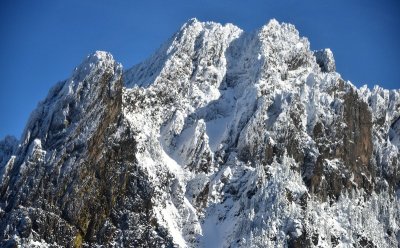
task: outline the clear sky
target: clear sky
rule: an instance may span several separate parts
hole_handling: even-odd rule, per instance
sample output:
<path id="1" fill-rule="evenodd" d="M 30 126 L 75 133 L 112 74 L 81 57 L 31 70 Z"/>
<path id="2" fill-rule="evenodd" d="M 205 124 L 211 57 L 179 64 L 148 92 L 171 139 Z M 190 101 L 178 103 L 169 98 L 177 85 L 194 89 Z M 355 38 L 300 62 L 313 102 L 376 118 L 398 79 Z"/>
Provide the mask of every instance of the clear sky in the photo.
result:
<path id="1" fill-rule="evenodd" d="M 190 18 L 195 17 L 202 21 L 230 22 L 247 31 L 257 29 L 273 17 L 282 22 L 289 22 L 295 24 L 301 35 L 309 38 L 312 49 L 331 48 L 335 56 L 337 69 L 344 79 L 352 81 L 356 86 L 378 84 L 386 88 L 400 88 L 400 71 L 399 67 L 400 49 L 400 1 L 396 0 L 256 0 L 164 0 L 160 1 L 144 0 L 132 1 L 112 0 L 37 0 L 0 0 L 0 139 L 9 133 L 19 138 L 30 114 L 40 100 L 44 99 L 51 86 L 61 80 L 69 77 L 72 71 L 88 54 L 96 50 L 105 50 L 111 52 L 116 60 L 128 68 L 149 56 Z"/>

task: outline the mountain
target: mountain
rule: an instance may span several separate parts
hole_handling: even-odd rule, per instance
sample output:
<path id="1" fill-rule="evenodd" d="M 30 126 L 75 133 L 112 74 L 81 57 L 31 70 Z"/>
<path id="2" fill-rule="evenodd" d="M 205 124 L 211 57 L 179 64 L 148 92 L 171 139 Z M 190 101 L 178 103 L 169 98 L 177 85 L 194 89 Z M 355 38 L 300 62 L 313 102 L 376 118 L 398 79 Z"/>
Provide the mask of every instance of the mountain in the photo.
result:
<path id="1" fill-rule="evenodd" d="M 125 71 L 108 52 L 96 52 L 88 56 L 69 78 L 56 84 L 32 114 L 20 140 L 10 137 L 0 142 L 0 246 L 6 247 L 299 247 L 398 247 L 400 243 L 400 90 L 386 90 L 377 86 L 372 89 L 365 87 L 357 88 L 336 72 L 333 54 L 329 49 L 313 52 L 307 39 L 300 36 L 294 26 L 272 20 L 255 32 L 245 32 L 231 24 L 224 25 L 191 19 L 149 59 Z"/>

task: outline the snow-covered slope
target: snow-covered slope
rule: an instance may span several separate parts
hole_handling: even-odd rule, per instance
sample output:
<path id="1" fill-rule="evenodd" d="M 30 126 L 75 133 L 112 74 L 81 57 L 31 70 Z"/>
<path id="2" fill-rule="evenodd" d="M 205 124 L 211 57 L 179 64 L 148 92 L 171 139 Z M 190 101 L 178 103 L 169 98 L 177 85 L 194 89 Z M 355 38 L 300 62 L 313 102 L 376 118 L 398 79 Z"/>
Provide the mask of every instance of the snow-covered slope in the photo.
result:
<path id="1" fill-rule="evenodd" d="M 56 85 L 33 113 L 20 142 L 10 137 L 0 143 L 0 245 L 42 246 L 181 247 L 395 247 L 400 243 L 399 169 L 400 129 L 400 90 L 358 88 L 349 82 L 345 82 L 336 71 L 334 58 L 331 50 L 311 51 L 308 40 L 300 36 L 294 26 L 273 20 L 254 32 L 245 32 L 231 24 L 224 25 L 191 19 L 149 59 L 124 72 L 107 52 L 97 52 L 91 55 L 76 69 L 71 78 Z"/>

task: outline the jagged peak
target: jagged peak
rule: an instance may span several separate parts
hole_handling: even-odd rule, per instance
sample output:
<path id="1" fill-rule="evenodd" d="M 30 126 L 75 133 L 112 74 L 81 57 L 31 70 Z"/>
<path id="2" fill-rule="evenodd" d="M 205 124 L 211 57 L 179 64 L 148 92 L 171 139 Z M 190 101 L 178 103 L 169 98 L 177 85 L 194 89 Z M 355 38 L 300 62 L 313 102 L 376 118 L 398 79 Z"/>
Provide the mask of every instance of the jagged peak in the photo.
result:
<path id="1" fill-rule="evenodd" d="M 262 27 L 255 31 L 255 34 L 261 42 L 269 46 L 271 45 L 279 49 L 277 50 L 290 50 L 294 48 L 309 52 L 310 52 L 310 44 L 307 38 L 300 36 L 299 32 L 294 25 L 288 23 L 280 22 L 275 19 L 271 19 L 268 23 L 262 26 Z"/>
<path id="2" fill-rule="evenodd" d="M 88 57 L 86 57 L 79 67 L 85 66 L 89 64 L 90 65 L 104 64 L 104 63 L 108 64 L 112 64 L 116 62 L 115 61 L 111 53 L 104 51 L 96 51 L 86 56 Z"/>
<path id="3" fill-rule="evenodd" d="M 184 58 L 190 55 L 188 51 L 197 50 L 209 41 L 213 42 L 222 43 L 231 41 L 231 37 L 242 32 L 242 30 L 233 24 L 229 23 L 223 25 L 215 22 L 202 22 L 195 18 L 192 18 L 183 25 L 177 33 L 176 33 L 165 43 L 149 58 L 143 62 L 136 65 L 126 71 L 124 75 L 124 80 L 127 87 L 132 87 L 136 85 L 147 87 L 152 84 L 165 66 L 167 62 L 171 60 L 178 52 L 179 54 L 177 57 Z M 220 38 L 212 37 L 217 33 L 221 34 Z"/>
<path id="4" fill-rule="evenodd" d="M 226 28 L 230 30 L 240 30 L 240 28 L 231 23 L 222 24 L 217 22 L 209 21 L 203 22 L 199 20 L 196 18 L 191 18 L 184 24 L 182 26 L 179 31 L 178 31 L 174 37 L 174 40 L 185 40 L 181 38 L 183 38 L 186 36 L 190 36 L 195 35 L 203 31 L 208 29 L 209 30 L 216 28 Z"/>
<path id="5" fill-rule="evenodd" d="M 314 51 L 314 56 L 316 57 L 316 61 L 317 63 L 320 67 L 322 72 L 333 72 L 337 69 L 336 68 L 334 57 L 332 52 L 329 48 L 325 48 L 325 49 Z"/>
<path id="6" fill-rule="evenodd" d="M 111 71 L 113 70 L 115 66 L 121 67 L 122 70 L 122 65 L 118 64 L 114 59 L 111 53 L 104 51 L 95 51 L 87 56 L 79 66 L 75 68 L 72 78 L 80 80 L 100 69 L 100 70 L 105 71 Z"/>
<path id="7" fill-rule="evenodd" d="M 240 28 L 231 23 L 226 23 L 224 24 L 212 21 L 200 21 L 200 20 L 196 18 L 192 18 L 183 24 L 180 30 L 181 31 L 187 29 L 191 27 L 197 26 L 201 26 L 203 28 L 210 28 L 218 26 L 221 27 L 229 27 L 234 29 L 238 29 Z"/>
<path id="8" fill-rule="evenodd" d="M 35 138 L 46 140 L 51 132 L 63 132 L 72 125 L 70 123 L 79 123 L 85 114 L 98 108 L 103 104 L 106 104 L 106 100 L 113 99 L 121 90 L 121 86 L 120 79 L 122 75 L 122 65 L 115 61 L 111 53 L 103 51 L 95 51 L 87 56 L 78 67 L 75 68 L 70 78 L 55 85 L 49 92 L 45 100 L 39 103 L 37 107 L 31 114 L 22 136 L 22 145 L 26 145 Z M 103 96 L 107 98 L 104 102 L 100 102 Z M 39 122 L 41 126 L 41 129 L 36 128 Z M 97 107 L 93 107 L 95 103 Z"/>
<path id="9" fill-rule="evenodd" d="M 267 28 L 276 27 L 280 27 L 280 25 L 279 21 L 274 18 L 273 18 L 269 20 L 263 27 Z"/>
<path id="10" fill-rule="evenodd" d="M 193 17 L 194 18 L 191 18 L 185 23 L 184 24 L 182 27 L 182 28 L 190 26 L 200 22 L 197 18 Z"/>
<path id="11" fill-rule="evenodd" d="M 261 33 L 270 35 L 276 33 L 289 34 L 293 34 L 297 36 L 299 36 L 299 33 L 295 26 L 293 24 L 282 22 L 280 22 L 274 18 L 270 20 L 266 24 L 261 27 L 259 32 Z"/>
<path id="12" fill-rule="evenodd" d="M 95 58 L 99 60 L 113 60 L 113 58 L 112 54 L 106 51 L 100 51 L 98 50 L 87 56 L 89 58 Z"/>

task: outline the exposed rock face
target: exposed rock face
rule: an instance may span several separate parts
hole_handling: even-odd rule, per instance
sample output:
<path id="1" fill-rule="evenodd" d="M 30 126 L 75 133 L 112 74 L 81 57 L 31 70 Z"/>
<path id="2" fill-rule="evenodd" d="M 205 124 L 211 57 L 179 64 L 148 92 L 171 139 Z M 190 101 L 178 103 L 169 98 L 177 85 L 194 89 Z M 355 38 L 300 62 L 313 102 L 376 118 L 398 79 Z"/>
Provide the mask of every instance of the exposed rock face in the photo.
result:
<path id="1" fill-rule="evenodd" d="M 20 142 L 10 137 L 0 143 L 0 246 L 105 247 L 332 247 L 340 246 L 395 247 L 400 243 L 400 212 L 399 208 L 400 90 L 357 88 L 341 79 L 335 68 L 332 52 L 328 49 L 316 52 L 310 51 L 307 39 L 300 37 L 294 26 L 271 21 L 256 32 L 247 33 L 230 24 L 203 23 L 193 19 L 184 25 L 154 56 L 124 72 L 108 53 L 98 52 L 91 55 L 76 69 L 71 78 L 56 85 L 33 113 Z"/>

